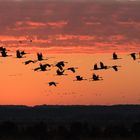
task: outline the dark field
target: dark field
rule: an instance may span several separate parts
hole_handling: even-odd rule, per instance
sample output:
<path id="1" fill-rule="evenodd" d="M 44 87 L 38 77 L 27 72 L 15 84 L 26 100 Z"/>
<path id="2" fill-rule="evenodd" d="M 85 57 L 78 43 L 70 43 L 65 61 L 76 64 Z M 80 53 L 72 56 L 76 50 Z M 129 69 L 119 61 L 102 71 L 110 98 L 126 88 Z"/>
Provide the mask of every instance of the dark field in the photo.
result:
<path id="1" fill-rule="evenodd" d="M 140 135 L 140 105 L 126 105 L 104 106 L 48 106 L 45 105 L 41 106 L 30 107 L 24 106 L 0 106 L 0 140 L 14 140 L 18 139 L 33 140 L 31 139 L 38 140 L 113 140 L 123 140 L 121 139 L 132 140 L 139 139 Z"/>

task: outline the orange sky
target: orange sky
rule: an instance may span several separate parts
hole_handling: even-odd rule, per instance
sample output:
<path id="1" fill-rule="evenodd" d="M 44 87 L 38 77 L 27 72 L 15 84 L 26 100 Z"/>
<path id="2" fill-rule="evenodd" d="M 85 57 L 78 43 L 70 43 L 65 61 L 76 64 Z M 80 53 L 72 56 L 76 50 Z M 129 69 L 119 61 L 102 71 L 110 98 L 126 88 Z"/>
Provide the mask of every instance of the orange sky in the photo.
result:
<path id="1" fill-rule="evenodd" d="M 0 104 L 24 104 L 28 105 L 45 104 L 134 104 L 139 103 L 140 99 L 139 97 L 140 67 L 139 60 L 134 61 L 127 55 L 131 52 L 140 52 L 140 42 L 140 1 L 138 0 L 133 1 L 129 0 L 73 0 L 69 0 L 65 1 L 61 0 L 0 0 L 0 46 L 4 46 L 11 51 L 7 52 L 13 56 L 5 58 L 0 57 L 0 64 L 1 70 L 0 75 L 1 79 L 0 90 L 1 88 Z M 43 72 L 35 72 L 32 70 L 40 64 L 37 63 L 26 66 L 22 63 L 29 59 L 36 59 L 36 52 L 42 52 L 47 57 L 53 57 L 45 62 L 53 64 L 60 60 L 68 61 L 67 67 L 74 66 L 79 67 L 76 74 L 65 72 L 69 75 L 62 77 L 55 76 L 56 67 L 51 68 L 51 71 Z M 104 79 L 103 81 L 95 82 L 84 81 L 78 82 L 73 81 L 76 75 L 82 75 L 88 79 L 91 78 L 93 71 L 91 70 L 94 64 L 101 61 L 105 62 L 108 65 L 112 65 L 116 64 L 121 66 L 119 72 L 115 72 L 111 69 L 104 71 L 97 71 Z M 17 49 L 24 50 L 30 53 L 25 58 L 17 60 L 15 57 L 15 52 Z M 111 56 L 114 51 L 118 53 L 123 59 L 112 61 Z M 59 83 L 57 87 L 49 87 L 47 83 L 53 80 Z"/>
<path id="2" fill-rule="evenodd" d="M 77 72 L 73 73 L 66 71 L 67 76 L 56 76 L 56 68 L 52 67 L 50 71 L 42 72 L 34 72 L 33 69 L 39 65 L 39 63 L 33 64 L 26 66 L 22 63 L 26 60 L 31 59 L 36 59 L 36 53 L 31 53 L 26 56 L 26 58 L 20 59 L 16 59 L 14 54 L 10 57 L 4 58 L 0 58 L 1 74 L 0 72 L 1 81 L 0 90 L 1 88 L 0 103 L 3 104 L 23 104 L 27 105 L 46 104 L 107 104 L 139 104 L 140 100 L 140 93 L 139 89 L 140 75 L 139 76 L 140 67 L 139 60 L 133 61 L 127 53 L 119 53 L 119 56 L 124 58 L 116 61 L 111 60 L 112 54 L 110 53 L 106 54 L 101 53 L 93 54 L 85 54 L 81 53 L 67 54 L 44 53 L 44 55 L 48 57 L 53 57 L 48 60 L 41 63 L 46 63 L 55 64 L 57 61 L 64 60 L 68 62 L 65 67 L 65 69 L 72 66 L 78 67 Z M 116 64 L 121 66 L 118 72 L 116 72 L 111 69 L 100 71 L 96 71 L 90 70 L 93 68 L 93 64 L 101 62 L 99 61 L 103 61 L 107 65 L 114 65 Z M 102 76 L 104 80 L 95 82 L 93 81 L 88 81 L 92 76 L 93 72 Z M 74 81 L 76 75 L 80 75 L 84 77 L 88 80 L 84 81 Z M 55 81 L 59 83 L 56 87 L 49 87 L 47 83 L 51 81 Z"/>

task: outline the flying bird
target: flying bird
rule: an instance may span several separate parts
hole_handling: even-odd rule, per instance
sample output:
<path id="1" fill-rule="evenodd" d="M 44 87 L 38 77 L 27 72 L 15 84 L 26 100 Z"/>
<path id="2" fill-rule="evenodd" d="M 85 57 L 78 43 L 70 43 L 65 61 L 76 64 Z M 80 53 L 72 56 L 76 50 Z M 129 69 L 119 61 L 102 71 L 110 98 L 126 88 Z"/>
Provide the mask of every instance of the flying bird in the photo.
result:
<path id="1" fill-rule="evenodd" d="M 21 51 L 20 53 L 22 56 L 26 54 L 28 54 L 24 51 Z"/>
<path id="2" fill-rule="evenodd" d="M 22 56 L 19 50 L 17 50 L 16 53 L 16 57 L 18 58 L 22 58 Z"/>
<path id="3" fill-rule="evenodd" d="M 49 60 L 47 58 L 45 59 L 43 58 L 43 54 L 41 53 L 37 53 L 37 60 L 36 61 Z"/>
<path id="4" fill-rule="evenodd" d="M 23 58 L 24 55 L 28 53 L 25 53 L 25 51 L 21 51 L 17 50 L 16 53 L 16 57 L 19 58 Z"/>
<path id="5" fill-rule="evenodd" d="M 105 63 L 101 62 L 100 63 L 100 69 L 108 69 L 109 67 L 103 64 Z"/>
<path id="6" fill-rule="evenodd" d="M 64 70 L 57 69 L 57 72 L 56 70 L 57 75 L 62 76 L 60 75 L 64 75 Z"/>
<path id="7" fill-rule="evenodd" d="M 37 59 L 38 61 L 42 61 L 43 60 L 43 56 L 42 53 L 37 53 Z"/>
<path id="8" fill-rule="evenodd" d="M 122 59 L 117 57 L 119 56 L 114 52 L 112 56 L 113 58 L 113 60 Z"/>
<path id="9" fill-rule="evenodd" d="M 88 80 L 86 79 L 85 79 L 81 76 L 77 75 L 76 77 L 76 81 L 77 81 Z"/>
<path id="10" fill-rule="evenodd" d="M 28 60 L 23 63 L 26 65 L 27 65 L 31 63 L 35 63 L 36 62 L 32 60 Z"/>
<path id="11" fill-rule="evenodd" d="M 97 64 L 98 63 L 94 64 L 94 68 L 92 69 L 97 70 L 99 69 L 97 65 Z"/>
<path id="12" fill-rule="evenodd" d="M 40 67 L 35 68 L 34 71 L 39 71 L 37 70 L 46 71 L 47 69 L 47 67 L 51 67 L 51 65 L 49 64 L 41 64 L 40 62 Z"/>
<path id="13" fill-rule="evenodd" d="M 70 67 L 66 69 L 69 70 L 73 72 L 74 73 L 77 71 L 74 69 L 77 69 L 77 67 Z"/>
<path id="14" fill-rule="evenodd" d="M 6 51 L 6 47 L 5 49 L 2 45 L 0 48 L 0 51 Z"/>
<path id="15" fill-rule="evenodd" d="M 60 61 L 56 63 L 55 66 L 59 68 L 61 70 L 63 70 L 63 68 L 65 65 L 65 63 L 68 63 L 64 61 Z"/>
<path id="16" fill-rule="evenodd" d="M 136 53 L 131 53 L 130 55 L 134 61 L 135 59 L 136 61 Z"/>
<path id="17" fill-rule="evenodd" d="M 2 56 L 3 57 L 7 57 L 8 55 L 7 56 L 7 52 L 6 48 L 2 47 L 0 47 L 0 52 Z"/>
<path id="18" fill-rule="evenodd" d="M 95 81 L 103 80 L 101 76 L 100 78 L 99 75 L 96 75 L 95 72 L 92 76 L 92 80 Z"/>
<path id="19" fill-rule="evenodd" d="M 118 67 L 119 67 L 121 66 L 113 65 L 115 66 L 110 66 L 116 71 L 118 71 Z"/>
<path id="20" fill-rule="evenodd" d="M 53 81 L 48 83 L 50 87 L 51 86 L 55 86 L 56 87 L 58 83 L 57 83 Z"/>

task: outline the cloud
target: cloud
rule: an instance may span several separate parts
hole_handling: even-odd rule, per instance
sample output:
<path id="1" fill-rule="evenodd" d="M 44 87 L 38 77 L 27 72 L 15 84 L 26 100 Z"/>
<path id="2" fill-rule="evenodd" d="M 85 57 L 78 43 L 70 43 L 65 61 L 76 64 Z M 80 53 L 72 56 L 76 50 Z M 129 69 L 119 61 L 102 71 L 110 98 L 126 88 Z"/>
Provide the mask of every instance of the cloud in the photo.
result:
<path id="1" fill-rule="evenodd" d="M 48 46 L 88 46 L 93 47 L 100 44 L 107 46 L 110 49 L 116 46 L 134 45 L 138 48 L 140 41 L 139 33 L 140 31 L 140 1 L 132 1 L 126 0 L 122 1 L 114 0 L 78 0 L 74 1 L 70 0 L 65 1 L 61 0 L 27 0 L 12 0 L 11 2 L 7 1 L 0 1 L 0 38 L 2 41 L 3 37 L 1 36 L 8 36 L 7 42 L 12 43 L 8 41 L 10 38 L 14 38 L 13 43 L 19 38 L 34 38 L 34 45 L 43 47 Z"/>

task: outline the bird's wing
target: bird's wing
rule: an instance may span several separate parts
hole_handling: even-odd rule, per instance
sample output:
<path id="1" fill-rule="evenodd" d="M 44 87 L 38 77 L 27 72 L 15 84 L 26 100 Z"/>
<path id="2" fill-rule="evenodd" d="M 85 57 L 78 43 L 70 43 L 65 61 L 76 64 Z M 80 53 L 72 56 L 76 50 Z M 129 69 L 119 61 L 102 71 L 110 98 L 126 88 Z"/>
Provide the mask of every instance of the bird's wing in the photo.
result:
<path id="1" fill-rule="evenodd" d="M 49 64 L 44 64 L 43 66 L 47 67 L 51 67 L 51 65 Z"/>
<path id="2" fill-rule="evenodd" d="M 40 69 L 40 67 L 38 67 L 33 70 L 36 71 Z"/>
<path id="3" fill-rule="evenodd" d="M 118 68 L 117 67 L 113 67 L 114 70 L 117 71 L 118 71 Z"/>

